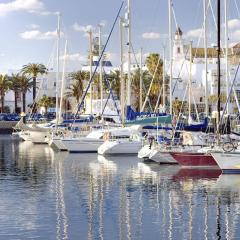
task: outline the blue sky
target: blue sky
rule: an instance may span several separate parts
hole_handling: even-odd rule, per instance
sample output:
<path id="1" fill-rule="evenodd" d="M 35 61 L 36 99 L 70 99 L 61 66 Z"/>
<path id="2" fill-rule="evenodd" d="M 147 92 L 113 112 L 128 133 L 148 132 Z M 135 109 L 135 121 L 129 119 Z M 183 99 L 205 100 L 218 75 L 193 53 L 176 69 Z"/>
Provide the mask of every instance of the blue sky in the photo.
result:
<path id="1" fill-rule="evenodd" d="M 16 0 L 1 0 L 0 7 L 0 28 L 2 33 L 0 40 L 0 72 L 5 72 L 10 69 L 19 69 L 21 66 L 30 62 L 37 62 L 47 64 L 52 59 L 52 65 L 54 65 L 53 54 L 55 52 L 57 17 L 55 12 L 61 12 L 62 16 L 62 30 L 64 34 L 64 38 L 61 43 L 61 51 L 63 52 L 64 39 L 68 38 L 68 61 L 67 65 L 69 71 L 78 69 L 85 61 L 88 49 L 88 39 L 84 30 L 89 24 L 95 29 L 100 22 L 104 22 L 103 34 L 108 34 L 121 2 L 120 0 Z M 136 52 L 143 46 L 145 54 L 152 52 L 162 52 L 162 45 L 167 42 L 166 37 L 168 30 L 168 11 L 167 0 L 132 0 L 132 26 L 133 32 L 132 43 Z M 186 42 L 192 39 L 196 46 L 200 35 L 203 20 L 202 5 L 202 0 L 173 0 L 173 6 L 177 24 L 182 28 Z M 238 0 L 229 1 L 229 39 L 230 43 L 240 42 L 240 16 L 239 11 L 240 5 Z M 107 49 L 110 57 L 115 64 L 118 64 L 119 42 L 119 38 L 118 27 L 116 27 Z M 216 37 L 214 23 L 210 6 L 208 23 L 209 27 L 209 44 L 214 42 Z M 216 0 L 211 0 L 213 12 L 215 13 Z M 175 20 L 173 20 L 173 25 L 175 29 Z M 125 7 L 122 12 L 124 16 Z"/>

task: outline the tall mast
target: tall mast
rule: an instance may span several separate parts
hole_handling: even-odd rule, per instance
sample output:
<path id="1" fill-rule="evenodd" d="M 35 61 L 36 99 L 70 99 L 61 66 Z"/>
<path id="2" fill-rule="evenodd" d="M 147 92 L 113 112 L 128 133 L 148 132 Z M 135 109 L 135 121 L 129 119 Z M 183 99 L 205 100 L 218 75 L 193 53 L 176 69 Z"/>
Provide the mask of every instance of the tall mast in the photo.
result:
<path id="1" fill-rule="evenodd" d="M 61 15 L 59 12 L 57 16 L 58 16 L 57 33 L 57 58 L 56 75 L 56 109 L 55 107 L 56 115 L 56 127 L 57 129 L 58 120 L 59 122 L 58 111 L 58 92 L 59 88 L 58 90 L 59 76 L 59 67 L 60 63 L 59 65 L 60 48 L 59 46 L 60 42 L 60 19 Z"/>
<path id="2" fill-rule="evenodd" d="M 208 95 L 208 67 L 207 58 L 208 60 L 207 51 L 207 0 L 203 0 L 204 12 L 204 47 L 205 63 L 205 112 L 207 117 L 209 112 Z"/>
<path id="3" fill-rule="evenodd" d="M 189 110 L 189 116 L 188 121 L 190 124 L 191 118 L 191 99 L 192 83 L 192 40 L 190 43 L 190 58 L 189 73 L 189 82 L 188 95 L 189 93 L 188 100 L 189 108 L 188 112 Z"/>
<path id="4" fill-rule="evenodd" d="M 128 0 L 128 10 L 127 14 L 128 24 L 128 73 L 127 90 L 127 106 L 130 106 L 131 104 L 131 0 Z"/>
<path id="5" fill-rule="evenodd" d="M 140 97 L 139 102 L 140 106 L 139 104 L 139 109 L 142 109 L 143 97 L 143 90 L 142 92 L 143 88 L 143 78 L 142 63 L 142 50 L 143 50 L 141 47 L 140 52 L 140 90 L 139 88 L 140 92 L 139 90 Z"/>
<path id="6" fill-rule="evenodd" d="M 227 13 L 228 13 L 227 5 L 228 1 L 226 0 L 224 2 L 225 7 L 224 5 L 225 11 L 225 73 L 226 89 L 226 95 L 228 99 L 229 91 L 229 75 L 228 71 L 229 73 L 228 58 L 228 17 Z M 227 115 L 229 115 L 229 104 L 227 101 L 226 105 L 227 104 L 226 108 L 227 112 Z"/>
<path id="7" fill-rule="evenodd" d="M 120 75 L 121 83 L 120 87 L 121 91 L 120 93 L 121 111 L 121 118 L 123 123 L 125 119 L 125 82 L 123 70 L 123 20 L 121 17 L 119 21 L 120 40 Z"/>
<path id="8" fill-rule="evenodd" d="M 163 66 L 162 70 L 163 80 L 163 110 L 165 113 L 166 105 L 166 94 L 165 89 L 166 91 L 166 86 L 165 71 L 165 45 L 163 48 Z"/>
<path id="9" fill-rule="evenodd" d="M 103 113 L 103 68 L 102 59 L 101 57 L 99 65 L 100 69 L 100 90 L 101 106 L 101 113 Z M 99 25 L 99 57 L 100 57 L 102 50 L 102 27 L 100 23 Z"/>
<path id="10" fill-rule="evenodd" d="M 60 101 L 59 114 L 59 118 L 57 119 L 61 119 L 62 112 L 63 98 L 64 91 L 65 87 L 65 73 L 66 63 L 67 49 L 67 45 L 68 43 L 66 39 L 65 44 L 64 57 L 63 66 L 63 70 L 61 84 L 61 90 Z"/>
<path id="11" fill-rule="evenodd" d="M 218 96 L 217 105 L 217 110 L 218 114 L 217 123 L 217 129 L 218 135 L 220 132 L 219 126 L 220 120 L 220 103 L 221 105 L 220 98 L 220 90 L 221 78 L 220 55 L 221 47 L 220 43 L 221 35 L 220 30 L 221 20 L 220 15 L 221 11 L 221 7 L 220 2 L 222 0 L 217 0 L 217 60 L 218 58 L 217 65 L 217 77 L 218 81 L 217 98 Z"/>
<path id="12" fill-rule="evenodd" d="M 172 1 L 170 0 L 168 0 L 169 16 L 169 54 L 170 68 L 170 72 L 169 89 L 169 93 L 170 109 L 170 114 L 172 115 L 173 111 L 172 113 Z"/>
<path id="13" fill-rule="evenodd" d="M 92 77 L 92 31 L 90 28 L 89 33 L 89 38 L 90 54 L 89 58 L 90 64 L 90 70 L 89 74 L 90 72 L 89 78 L 91 81 Z M 92 114 L 92 101 L 93 97 L 92 90 L 92 85 L 91 83 L 90 90 L 90 114 Z"/>

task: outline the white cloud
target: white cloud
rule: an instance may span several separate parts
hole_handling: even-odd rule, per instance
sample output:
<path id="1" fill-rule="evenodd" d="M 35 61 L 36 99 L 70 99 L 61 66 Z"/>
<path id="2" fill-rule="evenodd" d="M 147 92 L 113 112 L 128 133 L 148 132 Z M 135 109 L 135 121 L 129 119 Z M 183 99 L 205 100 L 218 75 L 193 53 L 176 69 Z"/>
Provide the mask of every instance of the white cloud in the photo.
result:
<path id="1" fill-rule="evenodd" d="M 237 31 L 232 31 L 234 32 L 230 33 L 230 39 L 231 41 L 235 41 L 240 42 L 240 30 L 235 30 Z"/>
<path id="2" fill-rule="evenodd" d="M 28 29 L 38 29 L 40 26 L 36 24 L 30 24 L 26 26 Z"/>
<path id="3" fill-rule="evenodd" d="M 0 16 L 4 16 L 8 14 L 9 13 L 19 11 L 26 11 L 30 12 L 35 11 L 42 11 L 44 8 L 44 3 L 39 0 L 17 0 L 6 3 L 0 3 Z"/>
<path id="4" fill-rule="evenodd" d="M 238 19 L 232 19 L 228 21 L 228 27 L 230 30 L 240 28 L 240 20 Z"/>
<path id="5" fill-rule="evenodd" d="M 160 38 L 160 34 L 155 32 L 146 32 L 142 34 L 142 38 L 147 39 L 159 39 Z"/>
<path id="6" fill-rule="evenodd" d="M 192 38 L 196 38 L 203 37 L 203 32 L 202 28 L 197 28 L 199 29 L 194 29 L 190 30 L 186 33 L 186 37 Z"/>
<path id="7" fill-rule="evenodd" d="M 79 23 L 74 23 L 72 27 L 75 31 L 83 32 L 87 32 L 91 30 L 92 30 L 93 32 L 94 28 L 92 25 L 88 25 L 84 26 L 77 24 Z"/>
<path id="8" fill-rule="evenodd" d="M 82 55 L 79 53 L 72 53 L 74 54 L 69 54 L 65 56 L 60 56 L 60 60 L 64 60 L 66 58 L 67 61 L 72 61 L 85 62 L 87 61 L 87 57 L 86 55 Z"/>
<path id="9" fill-rule="evenodd" d="M 30 31 L 26 31 L 22 33 L 20 33 L 20 37 L 27 40 L 46 40 L 53 39 L 57 37 L 57 33 L 56 31 L 52 31 L 42 32 L 38 30 L 34 30 Z M 60 34 L 63 35 L 63 33 Z"/>

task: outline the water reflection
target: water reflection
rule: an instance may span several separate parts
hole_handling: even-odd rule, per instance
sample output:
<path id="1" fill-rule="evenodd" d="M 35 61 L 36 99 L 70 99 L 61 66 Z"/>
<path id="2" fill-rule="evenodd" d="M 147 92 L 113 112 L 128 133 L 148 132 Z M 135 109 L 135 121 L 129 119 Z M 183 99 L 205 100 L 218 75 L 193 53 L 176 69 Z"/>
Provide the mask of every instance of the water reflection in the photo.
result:
<path id="1" fill-rule="evenodd" d="M 57 153 L 47 146 L 43 145 L 35 145 L 25 142 L 19 142 L 8 137 L 2 137 L 0 141 L 0 195 L 0 239 L 25 239 L 29 238 L 50 239 L 200 239 L 233 239 L 239 236 L 240 180 L 240 175 L 222 175 L 218 169 L 188 169 L 177 166 L 163 165 L 152 163 L 143 163 L 133 157 L 105 157 L 92 154 L 79 154 Z"/>

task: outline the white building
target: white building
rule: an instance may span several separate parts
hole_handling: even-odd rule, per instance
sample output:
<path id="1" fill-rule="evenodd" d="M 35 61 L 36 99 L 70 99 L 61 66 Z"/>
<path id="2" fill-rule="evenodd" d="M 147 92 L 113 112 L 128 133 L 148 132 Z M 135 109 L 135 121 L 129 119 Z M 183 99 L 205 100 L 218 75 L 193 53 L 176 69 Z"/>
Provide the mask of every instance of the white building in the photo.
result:
<path id="1" fill-rule="evenodd" d="M 205 77 L 205 69 L 204 48 L 192 48 L 192 64 L 190 61 L 190 43 L 186 44 L 182 36 L 182 32 L 180 28 L 178 28 L 175 34 L 175 38 L 173 44 L 173 57 L 172 61 L 173 67 L 173 81 L 172 86 L 174 90 L 173 96 L 173 100 L 176 99 L 183 101 L 188 101 L 188 87 L 191 80 L 191 90 L 192 94 L 191 100 L 193 104 L 194 102 L 200 106 L 200 110 L 204 111 L 205 89 L 206 84 Z M 207 48 L 208 58 L 208 66 L 207 64 L 208 71 L 207 75 L 208 89 L 208 96 L 217 95 L 217 53 L 216 49 L 212 48 Z M 225 68 L 225 58 L 221 57 L 221 93 L 226 96 L 227 96 Z M 229 69 L 230 78 L 229 76 L 229 90 L 236 71 L 236 66 L 230 64 Z M 240 92 L 240 73 L 239 73 L 235 82 L 235 88 L 236 92 Z M 232 109 L 236 106 L 236 102 L 230 105 Z M 168 73 L 169 76 L 170 71 L 168 61 L 167 65 Z M 186 96 L 184 99 L 184 95 Z"/>

